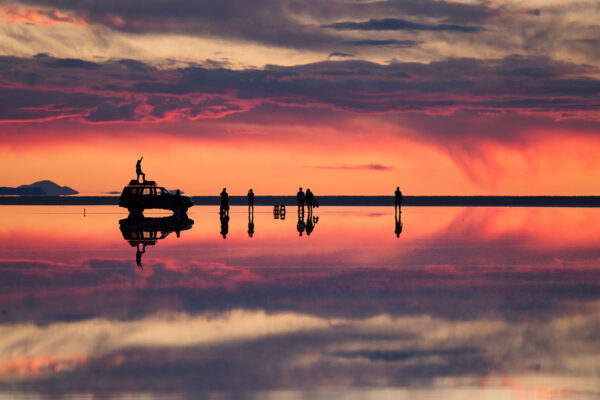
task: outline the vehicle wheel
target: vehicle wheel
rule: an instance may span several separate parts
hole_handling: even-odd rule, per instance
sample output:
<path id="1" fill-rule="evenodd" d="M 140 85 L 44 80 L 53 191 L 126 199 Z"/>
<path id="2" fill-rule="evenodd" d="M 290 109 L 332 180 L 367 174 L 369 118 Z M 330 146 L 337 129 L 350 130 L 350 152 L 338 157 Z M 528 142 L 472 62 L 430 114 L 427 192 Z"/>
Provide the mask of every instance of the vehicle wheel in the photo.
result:
<path id="1" fill-rule="evenodd" d="M 128 211 L 132 214 L 140 214 L 143 212 L 143 208 L 141 207 L 137 204 L 132 204 L 128 206 Z"/>
<path id="2" fill-rule="evenodd" d="M 177 207 L 173 209 L 173 214 L 174 216 L 179 218 L 182 217 L 187 216 L 187 207 Z"/>

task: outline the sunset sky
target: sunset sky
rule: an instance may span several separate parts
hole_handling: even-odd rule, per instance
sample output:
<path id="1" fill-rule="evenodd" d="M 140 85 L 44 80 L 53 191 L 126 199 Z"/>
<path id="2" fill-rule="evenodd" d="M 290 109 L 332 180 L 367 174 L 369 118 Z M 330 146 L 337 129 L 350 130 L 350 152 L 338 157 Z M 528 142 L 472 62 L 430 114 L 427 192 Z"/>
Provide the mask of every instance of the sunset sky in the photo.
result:
<path id="1" fill-rule="evenodd" d="M 0 186 L 16 186 L 46 179 L 71 187 L 86 195 L 119 191 L 135 174 L 135 161 L 141 156 L 147 177 L 170 189 L 180 188 L 188 195 L 217 195 L 224 186 L 232 194 L 245 194 L 251 186 L 257 194 L 294 194 L 298 186 L 309 187 L 318 194 L 390 194 L 399 185 L 405 194 L 436 195 L 591 195 L 600 193 L 600 3 L 596 0 L 461 0 L 449 1 L 427 0 L 206 0 L 195 2 L 183 0 L 108 0 L 100 1 L 56 0 L 0 1 Z"/>

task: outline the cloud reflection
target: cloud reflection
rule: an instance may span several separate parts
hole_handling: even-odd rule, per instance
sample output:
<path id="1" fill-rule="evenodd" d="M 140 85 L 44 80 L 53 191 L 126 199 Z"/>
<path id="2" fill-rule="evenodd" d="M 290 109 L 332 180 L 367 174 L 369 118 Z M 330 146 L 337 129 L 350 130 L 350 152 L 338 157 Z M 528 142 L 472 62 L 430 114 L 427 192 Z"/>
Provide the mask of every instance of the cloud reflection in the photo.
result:
<path id="1" fill-rule="evenodd" d="M 1 260 L 0 389 L 60 394 L 90 392 L 103 398 L 123 392 L 183 393 L 184 399 L 199 391 L 316 389 L 330 387 L 439 389 L 442 382 L 460 377 L 471 386 L 485 388 L 486 380 L 499 375 L 544 377 L 553 375 L 565 378 L 565 387 L 543 386 L 559 393 L 582 390 L 594 374 L 600 355 L 595 333 L 600 322 L 600 271 L 597 267 L 600 254 L 594 230 L 580 228 L 600 218 L 597 210 L 515 209 L 408 209 L 403 212 L 404 231 L 399 241 L 393 231 L 393 209 L 376 208 L 330 213 L 320 209 L 322 220 L 310 241 L 297 239 L 294 218 L 274 222 L 271 213 L 256 212 L 258 236 L 248 239 L 246 215 L 232 211 L 232 225 L 227 242 L 218 236 L 218 218 L 213 214 L 195 213 L 196 225 L 179 239 L 165 239 L 152 248 L 143 271 L 137 269 L 129 245 L 117 230 L 119 216 L 111 220 L 111 229 L 103 233 L 101 225 L 84 227 L 80 235 L 56 233 L 51 245 L 26 239 L 50 233 L 64 215 L 51 215 L 39 229 L 18 219 L 6 219 L 4 251 L 15 258 Z M 74 242 L 85 248 L 86 257 L 54 248 L 76 248 Z M 114 237 L 99 250 L 93 239 L 105 234 Z M 24 243 L 40 243 L 39 249 L 22 247 Z M 574 375 L 584 380 L 568 381 Z"/>
<path id="2" fill-rule="evenodd" d="M 153 315 L 130 321 L 114 321 L 95 319 L 39 327 L 32 324 L 6 325 L 2 327 L 3 380 L 17 376 L 28 385 L 42 387 L 50 376 L 70 391 L 82 386 L 78 379 L 91 369 L 104 383 L 100 393 L 118 389 L 129 382 L 129 375 L 135 371 L 137 387 L 154 391 L 176 378 L 183 390 L 213 390 L 237 387 L 248 389 L 279 389 L 287 387 L 318 388 L 343 379 L 346 386 L 405 386 L 416 380 L 435 386 L 435 379 L 460 375 L 483 376 L 500 371 L 508 373 L 552 374 L 590 376 L 599 360 L 597 343 L 588 339 L 600 321 L 600 313 L 596 312 L 541 321 L 535 320 L 516 323 L 496 318 L 452 320 L 427 316 L 395 317 L 385 314 L 363 319 L 328 319 L 293 313 L 268 314 L 262 311 L 233 310 L 225 313 L 193 315 L 177 312 Z M 36 363 L 40 369 L 16 368 Z M 43 358 L 52 353 L 52 359 Z"/>

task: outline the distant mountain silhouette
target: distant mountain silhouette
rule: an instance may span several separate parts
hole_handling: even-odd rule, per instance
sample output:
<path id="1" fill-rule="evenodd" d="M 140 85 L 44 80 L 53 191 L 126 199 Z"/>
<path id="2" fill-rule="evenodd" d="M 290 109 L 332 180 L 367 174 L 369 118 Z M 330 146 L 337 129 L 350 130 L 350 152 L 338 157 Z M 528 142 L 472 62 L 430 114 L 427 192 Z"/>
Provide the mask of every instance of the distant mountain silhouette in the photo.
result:
<path id="1" fill-rule="evenodd" d="M 75 195 L 80 192 L 66 186 L 60 186 L 49 180 L 42 180 L 29 185 L 22 185 L 15 188 L 7 187 L 0 187 L 0 195 L 34 196 L 56 196 Z"/>

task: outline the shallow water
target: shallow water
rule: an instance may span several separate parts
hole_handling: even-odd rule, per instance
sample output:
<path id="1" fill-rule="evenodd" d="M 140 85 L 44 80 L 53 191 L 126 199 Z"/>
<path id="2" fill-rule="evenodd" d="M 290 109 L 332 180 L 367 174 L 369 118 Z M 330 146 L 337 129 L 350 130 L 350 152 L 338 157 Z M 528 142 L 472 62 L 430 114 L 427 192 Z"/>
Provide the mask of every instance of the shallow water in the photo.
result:
<path id="1" fill-rule="evenodd" d="M 314 212 L 318 219 L 310 234 L 299 235 L 295 208 L 289 208 L 285 220 L 274 219 L 271 207 L 257 207 L 254 213 L 254 235 L 249 237 L 247 208 L 233 206 L 226 235 L 214 207 L 194 207 L 188 216 L 194 221 L 191 230 L 158 214 L 146 214 L 149 220 L 118 222 L 128 216 L 116 207 L 80 207 L 4 207 L 0 207 L 0 398 L 256 398 L 384 398 L 448 399 L 597 398 L 600 394 L 600 210 L 567 208 L 406 208 L 401 215 L 402 231 L 398 236 L 393 207 L 323 207 Z"/>

